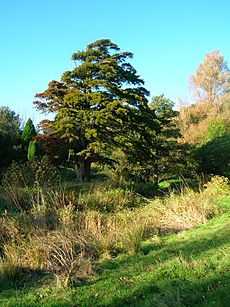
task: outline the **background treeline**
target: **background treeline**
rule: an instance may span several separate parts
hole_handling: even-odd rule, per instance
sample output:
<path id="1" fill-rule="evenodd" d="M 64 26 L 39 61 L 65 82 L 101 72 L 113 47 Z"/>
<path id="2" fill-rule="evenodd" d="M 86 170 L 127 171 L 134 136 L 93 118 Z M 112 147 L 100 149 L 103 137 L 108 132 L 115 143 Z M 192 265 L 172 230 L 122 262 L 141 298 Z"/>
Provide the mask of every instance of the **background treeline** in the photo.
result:
<path id="1" fill-rule="evenodd" d="M 217 301 L 229 302 L 229 235 L 229 181 L 229 159 L 230 147 L 229 92 L 230 78 L 229 70 L 221 55 L 216 51 L 209 53 L 190 80 L 193 96 L 188 106 L 183 102 L 177 111 L 173 102 L 162 94 L 149 99 L 149 92 L 144 87 L 144 82 L 129 61 L 132 57 L 131 52 L 123 52 L 107 38 L 89 44 L 85 50 L 74 53 L 72 58 L 75 63 L 73 70 L 65 72 L 59 81 L 52 80 L 44 92 L 36 94 L 35 106 L 39 111 L 51 114 L 35 128 L 31 118 L 23 123 L 18 114 L 6 107 L 0 107 L 0 166 L 1 174 L 0 199 L 0 305 L 34 306 L 48 304 L 83 306 L 89 305 L 122 306 L 126 305 L 149 306 L 197 305 L 207 299 L 207 306 Z"/>
<path id="2" fill-rule="evenodd" d="M 46 155 L 55 166 L 69 166 L 75 169 L 76 181 L 81 182 L 90 179 L 92 165 L 109 170 L 110 174 L 119 181 L 148 182 L 154 182 L 158 185 L 159 180 L 174 179 L 180 176 L 191 177 L 195 174 L 200 173 L 229 176 L 230 134 L 230 109 L 229 102 L 230 74 L 227 64 L 220 53 L 216 51 L 206 54 L 203 62 L 198 67 L 194 76 L 190 77 L 189 85 L 193 93 L 192 100 L 187 106 L 183 101 L 176 112 L 174 103 L 163 95 L 155 96 L 148 102 L 149 92 L 143 87 L 144 81 L 138 76 L 136 71 L 128 61 L 133 55 L 129 52 L 120 52 L 119 48 L 109 40 L 99 40 L 87 46 L 86 50 L 74 53 L 72 58 L 76 65 L 72 71 L 65 72 L 60 81 L 51 81 L 45 91 L 36 95 L 35 105 L 38 110 L 54 114 L 52 120 L 43 120 L 36 131 L 30 118 L 23 126 L 20 121 L 20 117 L 7 107 L 0 107 L 0 166 L 3 170 L 15 161 L 39 160 Z"/>

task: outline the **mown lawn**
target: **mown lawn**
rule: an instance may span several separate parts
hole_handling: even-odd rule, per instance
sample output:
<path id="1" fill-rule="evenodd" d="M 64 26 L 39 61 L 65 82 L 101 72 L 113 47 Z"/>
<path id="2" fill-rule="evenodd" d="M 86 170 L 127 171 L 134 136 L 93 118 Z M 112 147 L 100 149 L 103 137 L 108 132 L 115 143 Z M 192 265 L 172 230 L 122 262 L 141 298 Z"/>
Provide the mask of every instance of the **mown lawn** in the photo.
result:
<path id="1" fill-rule="evenodd" d="M 218 203 L 225 209 L 225 213 L 215 217 L 206 224 L 180 233 L 163 236 L 156 236 L 142 243 L 141 251 L 133 255 L 121 255 L 116 258 L 104 260 L 99 263 L 95 263 L 95 274 L 89 281 L 82 280 L 81 284 L 66 288 L 57 288 L 49 275 L 38 272 L 24 272 L 20 281 L 10 282 L 2 278 L 0 282 L 0 306 L 7 306 L 136 306 L 229 306 L 230 296 L 230 195 Z"/>

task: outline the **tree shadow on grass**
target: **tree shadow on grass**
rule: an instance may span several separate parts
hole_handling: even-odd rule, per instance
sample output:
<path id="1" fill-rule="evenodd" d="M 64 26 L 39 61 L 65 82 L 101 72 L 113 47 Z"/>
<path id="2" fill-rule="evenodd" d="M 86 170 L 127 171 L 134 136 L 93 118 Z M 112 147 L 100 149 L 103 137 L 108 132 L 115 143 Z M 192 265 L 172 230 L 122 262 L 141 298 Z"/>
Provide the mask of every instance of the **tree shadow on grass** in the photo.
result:
<path id="1" fill-rule="evenodd" d="M 227 290 L 230 288 L 230 273 L 223 275 L 217 275 L 212 278 L 204 278 L 195 282 L 178 278 L 179 279 L 164 280 L 166 281 L 154 284 L 142 284 L 129 294 L 121 298 L 113 297 L 107 305 L 108 306 L 192 306 L 222 306 L 229 306 L 230 298 L 230 291 Z"/>
<path id="2" fill-rule="evenodd" d="M 181 255 L 186 259 L 197 258 L 203 253 L 210 251 L 213 249 L 221 248 L 221 246 L 229 242 L 229 237 L 230 223 L 219 227 L 215 231 L 210 228 L 210 232 L 208 232 L 206 237 L 200 237 L 199 234 L 183 240 L 179 240 L 175 243 L 174 241 L 161 244 L 150 243 L 143 246 L 138 254 L 134 256 L 132 255 L 126 255 L 113 259 L 106 260 L 102 262 L 101 266 L 102 270 L 114 270 L 131 265 L 132 263 L 134 266 L 137 261 L 143 265 L 141 266 L 147 266 L 154 262 L 159 260 L 162 261 L 172 260 L 172 259 Z"/>
<path id="3" fill-rule="evenodd" d="M 9 295 L 9 291 L 18 290 L 28 291 L 34 288 L 36 288 L 45 284 L 49 281 L 49 283 L 52 279 L 52 275 L 42 270 L 37 270 L 26 268 L 20 268 L 18 272 L 18 273 L 13 276 L 3 275 L 5 274 L 0 274 L 0 295 L 4 297 L 4 292 L 8 297 Z"/>
<path id="4" fill-rule="evenodd" d="M 102 272 L 96 282 L 106 282 L 117 283 L 116 289 L 119 289 L 121 285 L 128 290 L 119 296 L 117 292 L 110 296 L 109 302 L 106 306 L 205 306 L 229 306 L 230 298 L 230 270 L 227 265 L 227 260 L 222 264 L 217 261 L 224 256 L 221 252 L 225 245 L 229 243 L 229 234 L 230 224 L 226 223 L 212 228 L 211 225 L 206 228 L 206 232 L 199 232 L 199 228 L 195 229 L 189 234 L 187 234 L 179 240 L 166 240 L 164 245 L 155 246 L 151 243 L 147 254 L 139 253 L 135 255 L 126 255 L 110 260 L 102 261 L 101 268 Z M 190 263 L 195 260 L 194 268 Z M 199 263 L 201 263 L 202 268 L 199 272 Z M 214 259 L 209 259 L 209 254 Z M 206 237 L 200 237 L 203 233 Z M 196 260 L 198 265 L 196 268 Z"/>

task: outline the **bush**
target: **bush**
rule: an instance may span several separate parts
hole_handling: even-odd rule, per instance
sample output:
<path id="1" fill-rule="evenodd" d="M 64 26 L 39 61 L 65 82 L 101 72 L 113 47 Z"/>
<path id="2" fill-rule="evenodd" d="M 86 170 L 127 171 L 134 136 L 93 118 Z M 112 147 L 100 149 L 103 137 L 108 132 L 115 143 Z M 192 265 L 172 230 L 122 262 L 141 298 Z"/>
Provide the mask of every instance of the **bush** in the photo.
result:
<path id="1" fill-rule="evenodd" d="M 206 143 L 215 139 L 223 136 L 228 135 L 229 131 L 228 126 L 228 124 L 226 120 L 222 118 L 218 118 L 214 120 L 213 120 L 209 125 L 207 129 L 206 135 L 207 133 L 206 140 L 205 144 Z"/>
<path id="2" fill-rule="evenodd" d="M 114 161 L 109 167 L 109 175 L 116 181 L 120 183 L 125 182 L 131 182 L 129 181 L 136 182 L 147 183 L 155 181 L 154 180 L 154 169 L 152 165 L 149 165 L 143 161 L 141 162 L 143 163 L 137 162 L 131 162 L 127 157 L 122 151 L 117 151 L 112 153 L 112 158 Z"/>
<path id="3" fill-rule="evenodd" d="M 194 156 L 198 164 L 198 169 L 199 171 L 207 174 L 211 174 L 223 176 L 229 176 L 230 174 L 230 134 L 227 134 L 216 138 L 197 148 L 194 152 Z"/>
<path id="4" fill-rule="evenodd" d="M 101 212 L 114 212 L 119 211 L 125 209 L 137 207 L 144 201 L 142 197 L 135 194 L 132 190 L 119 187 L 115 188 L 116 187 L 101 185 L 98 184 L 93 186 L 90 190 L 84 193 L 78 195 L 78 199 L 76 204 L 79 209 L 87 210 L 87 209 L 100 211 Z"/>
<path id="5" fill-rule="evenodd" d="M 44 157 L 40 160 L 29 161 L 23 164 L 18 164 L 20 163 L 13 162 L 9 168 L 8 168 L 3 176 L 3 181 L 2 179 L 3 186 L 7 188 L 7 187 L 12 186 L 20 188 L 40 186 L 51 186 L 58 182 L 59 176 L 57 169 L 53 166 L 47 157 Z"/>
<path id="6" fill-rule="evenodd" d="M 38 145 L 36 140 L 31 140 L 28 147 L 28 151 L 27 156 L 28 160 L 34 160 L 38 158 Z"/>
<path id="7" fill-rule="evenodd" d="M 7 207 L 11 206 L 19 210 L 26 209 L 27 211 L 31 204 L 31 195 L 33 195 L 34 191 L 32 188 L 51 187 L 59 182 L 59 175 L 56 169 L 45 156 L 40 160 L 29 161 L 23 164 L 21 164 L 14 162 L 11 165 L 6 171 L 3 177 L 2 183 L 5 194 L 5 198 L 7 199 Z"/>

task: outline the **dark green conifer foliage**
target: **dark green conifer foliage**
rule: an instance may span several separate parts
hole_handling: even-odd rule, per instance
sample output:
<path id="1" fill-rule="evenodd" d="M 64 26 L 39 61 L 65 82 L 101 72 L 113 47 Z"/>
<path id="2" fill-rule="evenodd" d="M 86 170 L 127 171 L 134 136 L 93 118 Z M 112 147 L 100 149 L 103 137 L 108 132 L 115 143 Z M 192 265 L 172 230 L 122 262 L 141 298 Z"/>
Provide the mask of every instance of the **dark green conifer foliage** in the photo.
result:
<path id="1" fill-rule="evenodd" d="M 27 147 L 32 139 L 33 139 L 33 137 L 37 135 L 35 128 L 31 119 L 29 118 L 26 123 L 23 129 L 22 134 L 22 140 L 23 142 L 26 146 Z"/>
<path id="2" fill-rule="evenodd" d="M 179 164 L 181 163 L 182 155 L 181 156 L 182 147 L 178 143 L 178 138 L 180 135 L 179 128 L 178 130 L 176 119 L 180 113 L 174 109 L 174 102 L 161 95 L 158 96 L 154 96 L 150 104 L 150 108 L 155 111 L 155 113 L 160 123 L 160 128 L 157 134 L 156 143 L 156 157 L 155 161 L 156 179 L 157 181 L 158 176 L 161 175 L 161 178 L 165 176 L 171 176 L 176 173 L 176 169 L 180 170 Z"/>
<path id="3" fill-rule="evenodd" d="M 117 45 L 113 43 L 108 39 L 103 39 L 94 42 L 88 45 L 85 51 L 79 51 L 73 54 L 72 58 L 76 65 L 73 70 L 65 72 L 61 78 L 61 82 L 55 81 L 50 82 L 47 90 L 35 96 L 39 99 L 34 102 L 39 110 L 46 112 L 53 112 L 55 115 L 55 119 L 50 121 L 49 128 L 52 133 L 59 135 L 63 140 L 68 143 L 75 155 L 75 167 L 78 181 L 86 180 L 90 172 L 90 166 L 92 161 L 108 161 L 112 151 L 116 148 L 121 148 L 128 152 L 134 152 L 134 148 L 137 149 L 135 156 L 142 159 L 151 152 L 147 149 L 151 147 L 154 139 L 153 134 L 149 134 L 150 129 L 152 132 L 158 125 L 155 115 L 149 108 L 147 98 L 149 92 L 143 87 L 144 81 L 138 76 L 136 71 L 133 67 L 127 60 L 132 58 L 132 53 L 128 52 L 121 52 Z"/>
<path id="4" fill-rule="evenodd" d="M 37 141 L 35 140 L 31 140 L 28 147 L 28 151 L 27 156 L 28 160 L 35 160 L 38 156 L 38 148 Z"/>

